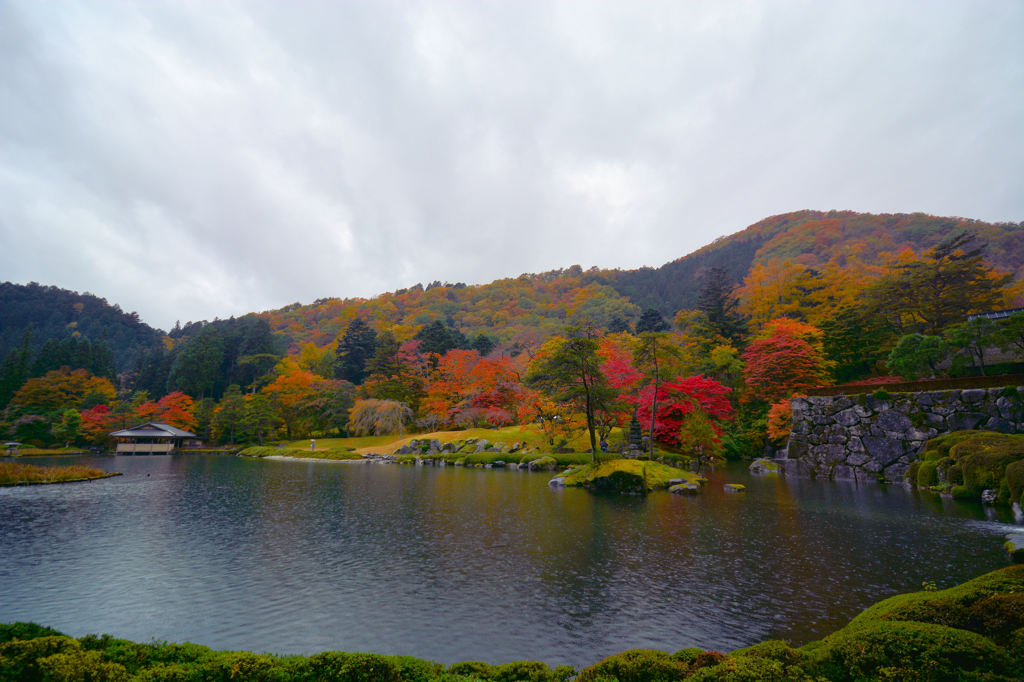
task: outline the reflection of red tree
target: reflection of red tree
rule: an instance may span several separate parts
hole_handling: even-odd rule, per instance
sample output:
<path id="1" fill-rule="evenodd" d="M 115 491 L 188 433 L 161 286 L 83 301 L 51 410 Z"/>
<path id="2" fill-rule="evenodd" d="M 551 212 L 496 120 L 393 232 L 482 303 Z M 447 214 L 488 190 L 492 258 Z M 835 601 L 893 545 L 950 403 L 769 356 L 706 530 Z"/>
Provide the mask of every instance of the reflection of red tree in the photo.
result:
<path id="1" fill-rule="evenodd" d="M 727 397 L 731 390 L 717 381 L 701 375 L 686 378 L 678 377 L 673 381 L 664 383 L 659 387 L 657 395 L 657 412 L 654 431 L 656 441 L 674 445 L 679 445 L 679 433 L 687 415 L 698 408 L 714 420 L 730 419 L 734 415 L 734 410 Z M 654 391 L 652 385 L 640 391 L 638 415 L 641 421 L 650 420 Z"/>

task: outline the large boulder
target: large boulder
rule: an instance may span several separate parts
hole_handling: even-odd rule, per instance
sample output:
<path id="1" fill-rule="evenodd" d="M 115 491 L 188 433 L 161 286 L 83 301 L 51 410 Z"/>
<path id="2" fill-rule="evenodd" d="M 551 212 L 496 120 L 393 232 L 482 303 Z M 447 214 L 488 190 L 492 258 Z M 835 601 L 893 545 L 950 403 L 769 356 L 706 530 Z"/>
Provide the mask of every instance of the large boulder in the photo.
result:
<path id="1" fill-rule="evenodd" d="M 753 461 L 749 467 L 750 474 L 776 474 L 780 471 L 777 463 L 771 460 L 764 458 L 758 458 Z"/>
<path id="2" fill-rule="evenodd" d="M 558 467 L 558 463 L 553 457 L 545 456 L 533 460 L 528 463 L 529 470 L 534 471 L 555 471 Z"/>

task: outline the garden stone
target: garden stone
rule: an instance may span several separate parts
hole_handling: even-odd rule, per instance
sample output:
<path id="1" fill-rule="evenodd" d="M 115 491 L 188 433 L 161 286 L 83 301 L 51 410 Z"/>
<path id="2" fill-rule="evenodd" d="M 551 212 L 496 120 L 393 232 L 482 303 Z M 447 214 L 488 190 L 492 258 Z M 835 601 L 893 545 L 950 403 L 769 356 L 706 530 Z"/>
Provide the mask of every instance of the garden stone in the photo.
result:
<path id="1" fill-rule="evenodd" d="M 901 441 L 885 437 L 864 437 L 862 440 L 866 450 L 871 457 L 879 464 L 883 467 L 893 462 L 903 454 L 903 445 Z"/>

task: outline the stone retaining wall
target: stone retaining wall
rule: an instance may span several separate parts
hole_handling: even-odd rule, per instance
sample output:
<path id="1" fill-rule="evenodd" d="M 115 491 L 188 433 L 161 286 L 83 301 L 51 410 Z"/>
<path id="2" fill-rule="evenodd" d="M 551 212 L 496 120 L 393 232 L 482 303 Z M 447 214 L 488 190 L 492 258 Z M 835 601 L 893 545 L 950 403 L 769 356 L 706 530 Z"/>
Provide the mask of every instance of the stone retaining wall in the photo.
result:
<path id="1" fill-rule="evenodd" d="M 888 396 L 873 394 L 850 396 L 815 396 L 792 399 L 793 429 L 786 448 L 781 454 L 780 467 L 785 474 L 863 481 L 881 481 L 902 482 L 904 474 L 929 438 L 953 431 L 979 429 L 1008 433 L 1024 433 L 1024 387 L 1009 387 L 901 393 Z"/>

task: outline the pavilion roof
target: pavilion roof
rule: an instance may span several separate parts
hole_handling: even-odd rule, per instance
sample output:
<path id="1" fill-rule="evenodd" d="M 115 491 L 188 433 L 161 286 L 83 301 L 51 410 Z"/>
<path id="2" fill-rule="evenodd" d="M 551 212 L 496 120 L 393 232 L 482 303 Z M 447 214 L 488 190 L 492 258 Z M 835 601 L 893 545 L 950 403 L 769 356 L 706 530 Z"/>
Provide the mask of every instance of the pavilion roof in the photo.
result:
<path id="1" fill-rule="evenodd" d="M 164 423 L 156 422 L 147 422 L 147 423 L 127 429 L 113 432 L 109 435 L 113 437 L 159 437 L 163 436 L 169 438 L 195 438 L 196 434 L 178 428 Z"/>

